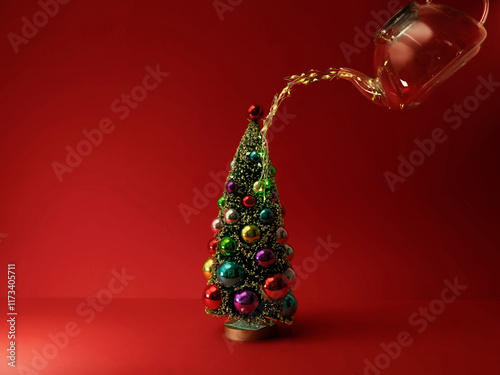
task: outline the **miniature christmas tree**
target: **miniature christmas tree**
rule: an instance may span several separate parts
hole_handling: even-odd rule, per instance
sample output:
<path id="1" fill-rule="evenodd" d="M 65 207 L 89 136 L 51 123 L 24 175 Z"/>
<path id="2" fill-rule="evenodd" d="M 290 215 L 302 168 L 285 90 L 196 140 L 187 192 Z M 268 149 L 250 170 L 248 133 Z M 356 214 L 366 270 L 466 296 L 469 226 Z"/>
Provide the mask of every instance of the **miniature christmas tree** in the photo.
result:
<path id="1" fill-rule="evenodd" d="M 238 329 L 249 332 L 273 326 L 277 321 L 289 324 L 293 323 L 293 316 L 297 308 L 297 302 L 291 291 L 295 282 L 295 275 L 290 265 L 294 250 L 287 244 L 288 235 L 284 225 L 283 217 L 285 213 L 280 201 L 275 179 L 276 169 L 271 165 L 267 151 L 267 145 L 263 140 L 258 121 L 262 118 L 263 110 L 261 106 L 252 106 L 249 110 L 249 124 L 235 155 L 226 182 L 224 193 L 218 200 L 219 214 L 212 224 L 212 229 L 215 235 L 208 244 L 210 255 L 203 267 L 204 274 L 208 281 L 203 294 L 207 314 L 216 317 L 227 317 L 226 329 Z"/>

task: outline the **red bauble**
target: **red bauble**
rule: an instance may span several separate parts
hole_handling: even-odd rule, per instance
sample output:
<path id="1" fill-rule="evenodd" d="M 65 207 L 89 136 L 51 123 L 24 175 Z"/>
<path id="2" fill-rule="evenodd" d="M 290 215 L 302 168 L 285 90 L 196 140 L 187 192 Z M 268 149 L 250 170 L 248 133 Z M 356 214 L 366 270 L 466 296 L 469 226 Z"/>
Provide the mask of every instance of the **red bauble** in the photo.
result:
<path id="1" fill-rule="evenodd" d="M 256 120 L 258 121 L 261 120 L 264 114 L 264 110 L 262 106 L 258 105 L 253 105 L 249 107 L 248 112 L 249 119 Z"/>
<path id="2" fill-rule="evenodd" d="M 264 291 L 268 297 L 275 300 L 284 298 L 287 294 L 289 290 L 289 281 L 284 275 L 280 274 L 276 274 L 266 279 L 263 287 Z"/>
<path id="3" fill-rule="evenodd" d="M 206 307 L 212 310 L 216 310 L 221 306 L 222 302 L 222 297 L 220 289 L 214 284 L 209 284 L 205 289 L 202 296 L 204 302 Z"/>
<path id="4" fill-rule="evenodd" d="M 254 197 L 250 195 L 248 195 L 243 198 L 242 202 L 245 207 L 253 207 L 256 203 L 256 201 Z"/>
<path id="5" fill-rule="evenodd" d="M 215 237 L 211 239 L 208 244 L 208 248 L 211 255 L 214 255 L 216 253 L 218 245 L 218 241 Z"/>

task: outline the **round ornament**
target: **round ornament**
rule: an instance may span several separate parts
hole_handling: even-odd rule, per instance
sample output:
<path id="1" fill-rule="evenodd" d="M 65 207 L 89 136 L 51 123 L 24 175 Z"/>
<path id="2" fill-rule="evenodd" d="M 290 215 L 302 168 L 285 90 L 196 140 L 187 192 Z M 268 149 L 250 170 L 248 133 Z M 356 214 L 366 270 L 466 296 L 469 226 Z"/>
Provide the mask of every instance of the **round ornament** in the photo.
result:
<path id="1" fill-rule="evenodd" d="M 276 237 L 278 241 L 279 242 L 283 244 L 283 243 L 287 242 L 288 238 L 288 234 L 285 228 L 284 227 L 280 227 L 277 229 L 276 236 Z"/>
<path id="2" fill-rule="evenodd" d="M 269 169 L 270 174 L 273 176 L 276 174 L 276 170 L 274 166 L 270 166 Z"/>
<path id="3" fill-rule="evenodd" d="M 270 193 L 269 198 L 271 201 L 276 202 L 278 199 L 278 193 L 275 191 L 274 191 Z"/>
<path id="4" fill-rule="evenodd" d="M 262 210 L 259 215 L 259 218 L 262 223 L 267 224 L 271 223 L 273 221 L 274 215 L 272 211 L 270 209 L 266 208 L 267 209 Z"/>
<path id="5" fill-rule="evenodd" d="M 222 297 L 220 289 L 214 284 L 209 284 L 211 285 L 207 285 L 203 292 L 202 297 L 206 307 L 212 310 L 217 310 L 221 305 L 222 301 Z"/>
<path id="6" fill-rule="evenodd" d="M 256 120 L 258 121 L 261 120 L 264 114 L 264 108 L 261 106 L 256 104 L 249 107 L 248 111 L 248 115 L 249 119 Z"/>
<path id="7" fill-rule="evenodd" d="M 273 184 L 271 180 L 272 179 L 264 179 L 263 182 L 264 180 L 265 188 L 266 190 L 270 190 L 271 189 Z"/>
<path id="8" fill-rule="evenodd" d="M 246 226 L 242 228 L 241 233 L 242 238 L 248 243 L 250 243 L 260 239 L 260 231 L 258 227 L 254 225 L 246 225 Z"/>
<path id="9" fill-rule="evenodd" d="M 225 222 L 228 223 L 234 223 L 238 220 L 239 216 L 238 212 L 237 211 L 233 209 L 228 209 L 230 210 L 227 210 L 224 216 Z"/>
<path id="10" fill-rule="evenodd" d="M 219 246 L 219 250 L 223 255 L 228 256 L 235 252 L 237 248 L 237 245 L 235 240 L 230 237 L 224 237 L 220 242 Z"/>
<path id="11" fill-rule="evenodd" d="M 234 304 L 236 308 L 240 314 L 249 314 L 253 312 L 259 305 L 259 301 L 257 296 L 254 292 L 250 291 L 242 291 L 235 294 L 234 300 Z"/>
<path id="12" fill-rule="evenodd" d="M 222 228 L 223 227 L 223 223 L 221 219 L 217 218 L 215 219 L 214 219 L 211 225 L 212 230 L 214 233 L 218 233 Z"/>
<path id="13" fill-rule="evenodd" d="M 288 279 L 284 275 L 280 274 L 276 274 L 269 277 L 265 280 L 263 287 L 264 291 L 269 298 L 277 300 L 285 297 L 289 290 Z"/>
<path id="14" fill-rule="evenodd" d="M 256 151 L 252 151 L 250 154 L 250 160 L 255 163 L 257 163 L 261 162 L 261 158 L 262 160 L 260 153 Z"/>
<path id="15" fill-rule="evenodd" d="M 288 294 L 285 298 L 283 302 L 282 311 L 282 315 L 286 318 L 290 318 L 294 315 L 297 310 L 297 301 L 295 297 L 291 294 Z"/>
<path id="16" fill-rule="evenodd" d="M 211 276 L 211 268 L 213 264 L 214 260 L 214 259 L 211 255 L 204 263 L 202 268 L 203 274 L 207 280 L 209 280 Z"/>
<path id="17" fill-rule="evenodd" d="M 233 181 L 229 181 L 226 185 L 226 190 L 230 193 L 232 193 L 236 192 L 237 186 L 235 182 Z"/>
<path id="18" fill-rule="evenodd" d="M 259 251 L 258 251 L 256 255 L 256 259 L 259 265 L 266 267 L 274 263 L 275 259 L 275 255 L 273 251 L 270 249 L 263 249 Z"/>
<path id="19" fill-rule="evenodd" d="M 294 287 L 295 286 L 297 281 L 295 273 L 292 268 L 288 268 L 283 274 L 288 280 L 289 281 L 289 285 L 290 287 Z"/>
<path id="20" fill-rule="evenodd" d="M 256 193 L 261 195 L 264 194 L 266 186 L 265 185 L 264 181 L 258 180 L 260 181 L 256 181 L 253 185 L 253 191 Z"/>
<path id="21" fill-rule="evenodd" d="M 290 245 L 286 244 L 283 246 L 285 247 L 285 251 L 287 259 L 290 261 L 293 259 L 294 255 L 294 251 L 292 247 Z"/>
<path id="22" fill-rule="evenodd" d="M 233 262 L 225 262 L 218 268 L 217 275 L 219 280 L 224 286 L 230 287 L 235 285 L 240 282 L 243 276 L 244 272 L 243 268 L 237 263 Z"/>
<path id="23" fill-rule="evenodd" d="M 218 245 L 217 247 L 218 242 L 217 238 L 213 237 L 208 243 L 209 254 L 210 253 L 212 255 L 216 253 L 217 249 Z"/>
<path id="24" fill-rule="evenodd" d="M 256 203 L 256 201 L 254 197 L 250 195 L 246 195 L 242 200 L 243 205 L 246 207 L 253 207 Z"/>
<path id="25" fill-rule="evenodd" d="M 225 198 L 226 197 L 222 196 L 217 200 L 217 204 L 220 209 L 221 209 L 224 207 L 226 200 L 225 202 Z"/>

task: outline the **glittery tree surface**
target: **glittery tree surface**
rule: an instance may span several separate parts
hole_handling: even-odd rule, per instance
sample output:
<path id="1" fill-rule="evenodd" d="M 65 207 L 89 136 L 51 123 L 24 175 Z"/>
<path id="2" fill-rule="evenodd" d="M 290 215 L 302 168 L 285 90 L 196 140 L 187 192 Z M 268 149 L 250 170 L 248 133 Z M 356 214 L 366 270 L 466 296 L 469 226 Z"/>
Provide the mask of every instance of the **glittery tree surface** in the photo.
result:
<path id="1" fill-rule="evenodd" d="M 276 169 L 270 164 L 267 148 L 263 144 L 262 135 L 257 120 L 251 120 L 231 164 L 223 195 L 218 201 L 219 213 L 212 226 L 217 242 L 213 247 L 215 254 L 207 260 L 209 266 L 206 273 L 208 286 L 217 291 L 217 297 L 220 302 L 205 308 L 208 315 L 239 320 L 249 324 L 261 324 L 270 325 L 276 322 L 292 323 L 297 303 L 292 293 L 293 283 L 295 275 L 290 267 L 290 261 L 293 256 L 293 249 L 286 243 L 288 235 L 284 227 L 283 211 L 275 179 Z M 235 296 L 246 291 L 255 293 L 258 299 L 258 306 L 252 312 L 242 311 L 235 306 Z M 270 249 L 275 256 L 272 265 L 258 260 L 258 254 L 264 249 Z M 230 246 L 225 246 L 227 250 L 222 249 L 226 243 L 235 247 L 232 251 Z"/>

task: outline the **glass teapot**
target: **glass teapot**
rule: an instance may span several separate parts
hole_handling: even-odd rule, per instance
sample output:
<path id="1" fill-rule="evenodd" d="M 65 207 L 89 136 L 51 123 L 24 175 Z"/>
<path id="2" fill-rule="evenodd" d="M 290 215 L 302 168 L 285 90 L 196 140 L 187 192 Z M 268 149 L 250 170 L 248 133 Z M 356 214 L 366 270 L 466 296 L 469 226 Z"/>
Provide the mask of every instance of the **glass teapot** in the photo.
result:
<path id="1" fill-rule="evenodd" d="M 407 5 L 382 27 L 373 39 L 375 45 L 374 58 L 374 70 L 377 78 L 371 78 L 357 71 L 347 68 L 340 68 L 337 78 L 343 78 L 353 83 L 364 96 L 377 104 L 390 109 L 397 110 L 415 107 L 425 100 L 432 90 L 463 66 L 477 54 L 487 34 L 483 25 L 487 17 L 489 8 L 489 0 L 484 0 L 483 16 L 479 22 L 459 11 L 444 5 L 434 4 L 431 0 L 427 0 L 424 4 L 414 1 Z"/>

